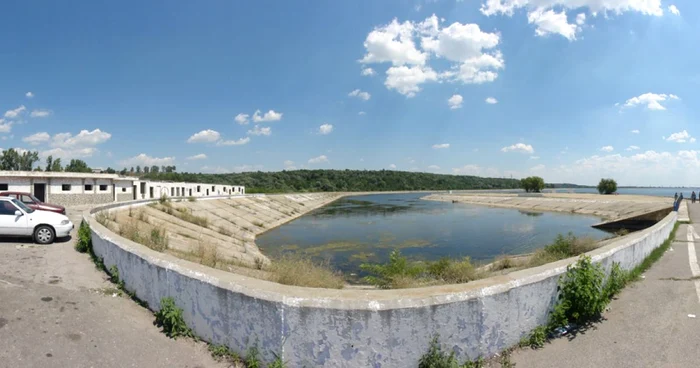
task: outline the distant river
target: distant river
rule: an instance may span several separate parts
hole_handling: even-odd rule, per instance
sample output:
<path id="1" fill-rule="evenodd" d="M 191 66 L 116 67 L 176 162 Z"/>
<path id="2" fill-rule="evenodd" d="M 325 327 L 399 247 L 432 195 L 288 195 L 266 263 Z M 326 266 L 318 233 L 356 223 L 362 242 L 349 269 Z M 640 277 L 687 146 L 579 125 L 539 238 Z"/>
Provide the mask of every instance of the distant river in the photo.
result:
<path id="1" fill-rule="evenodd" d="M 271 230 L 258 237 L 256 243 L 264 253 L 273 256 L 286 252 L 302 252 L 318 260 L 326 260 L 346 274 L 357 273 L 361 262 L 385 262 L 392 249 L 400 249 L 402 253 L 413 259 L 435 260 L 444 256 L 453 257 L 469 256 L 476 260 L 489 260 L 503 254 L 518 254 L 530 252 L 553 241 L 557 234 L 571 232 L 578 236 L 587 236 L 599 239 L 608 235 L 590 226 L 601 221 L 599 217 L 549 212 L 526 212 L 515 209 L 494 208 L 464 204 L 421 200 L 427 193 L 406 194 L 383 194 L 346 197 L 309 213 L 293 221 Z"/>

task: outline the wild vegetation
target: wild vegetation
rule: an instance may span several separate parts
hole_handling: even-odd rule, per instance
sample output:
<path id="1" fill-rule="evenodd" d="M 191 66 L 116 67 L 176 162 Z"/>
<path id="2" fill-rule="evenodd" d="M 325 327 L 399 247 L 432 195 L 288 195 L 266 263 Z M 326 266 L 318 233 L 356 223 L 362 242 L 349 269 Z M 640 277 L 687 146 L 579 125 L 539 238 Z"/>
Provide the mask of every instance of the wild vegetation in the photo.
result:
<path id="1" fill-rule="evenodd" d="M 543 178 L 536 176 L 530 176 L 520 180 L 521 187 L 528 193 L 533 192 L 538 193 L 542 191 L 545 187 L 545 183 Z"/>
<path id="2" fill-rule="evenodd" d="M 617 184 L 615 180 L 611 179 L 607 179 L 603 178 L 605 179 L 601 179 L 597 187 L 598 192 L 601 194 L 611 194 L 616 192 L 617 190 Z"/>
<path id="3" fill-rule="evenodd" d="M 580 255 L 596 248 L 598 244 L 596 240 L 588 237 L 575 237 L 572 233 L 568 233 L 566 236 L 559 234 L 553 243 L 537 250 L 530 258 L 528 266 L 531 267 L 535 267 L 556 261 Z"/>
<path id="4" fill-rule="evenodd" d="M 321 263 L 315 262 L 309 259 L 296 256 L 285 256 L 273 261 L 270 266 L 264 269 L 268 274 L 268 280 L 282 284 L 319 288 L 327 288 L 340 289 L 345 285 L 345 281 L 340 273 L 333 271 L 327 262 Z"/>
<path id="5" fill-rule="evenodd" d="M 471 189 L 516 189 L 520 187 L 520 181 L 516 179 L 492 178 L 485 178 L 473 176 L 449 175 L 383 170 L 378 171 L 356 170 L 295 170 L 276 172 L 253 172 L 222 174 L 181 173 L 173 172 L 141 173 L 141 177 L 153 180 L 181 181 L 245 186 L 247 193 L 315 192 L 346 191 L 393 191 L 416 190 L 448 190 Z"/>

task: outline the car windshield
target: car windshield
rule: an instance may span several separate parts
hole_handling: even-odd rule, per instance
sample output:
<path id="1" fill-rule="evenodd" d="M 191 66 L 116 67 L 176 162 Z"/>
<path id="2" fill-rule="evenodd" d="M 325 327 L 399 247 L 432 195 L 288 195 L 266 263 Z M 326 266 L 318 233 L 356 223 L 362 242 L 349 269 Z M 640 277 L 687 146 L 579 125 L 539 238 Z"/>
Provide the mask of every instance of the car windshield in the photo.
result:
<path id="1" fill-rule="evenodd" d="M 43 203 L 43 202 L 34 196 L 30 194 L 29 197 L 36 203 Z"/>
<path id="2" fill-rule="evenodd" d="M 20 201 L 16 199 L 12 199 L 13 204 L 18 207 L 22 209 L 25 213 L 32 213 L 36 210 L 30 208 Z"/>

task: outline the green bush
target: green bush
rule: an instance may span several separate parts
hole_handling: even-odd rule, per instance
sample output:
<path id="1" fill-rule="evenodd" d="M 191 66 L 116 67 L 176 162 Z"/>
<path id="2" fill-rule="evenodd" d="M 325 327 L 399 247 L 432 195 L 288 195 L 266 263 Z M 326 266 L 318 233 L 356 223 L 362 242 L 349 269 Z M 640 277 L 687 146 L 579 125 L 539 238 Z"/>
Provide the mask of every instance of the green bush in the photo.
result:
<path id="1" fill-rule="evenodd" d="M 532 330 L 530 334 L 522 339 L 520 343 L 520 347 L 526 347 L 528 346 L 534 349 L 538 348 L 542 348 L 547 340 L 548 328 L 545 326 L 539 326 L 533 330 Z"/>
<path id="2" fill-rule="evenodd" d="M 611 271 L 603 289 L 603 293 L 605 298 L 609 300 L 613 298 L 616 295 L 624 288 L 628 281 L 628 275 L 629 273 L 624 270 L 622 270 L 619 263 L 614 262 L 612 266 Z"/>
<path id="3" fill-rule="evenodd" d="M 538 193 L 545 188 L 545 183 L 542 177 L 535 176 L 524 178 L 520 180 L 520 184 L 522 189 L 523 189 L 527 192 L 534 192 Z"/>
<path id="4" fill-rule="evenodd" d="M 171 297 L 166 297 L 161 299 L 161 307 L 159 311 L 155 313 L 155 322 L 157 326 L 162 327 L 163 331 L 168 337 L 176 339 L 178 337 L 193 337 L 193 332 L 186 324 L 183 317 L 183 312 L 181 308 L 177 307 L 173 298 Z"/>
<path id="5" fill-rule="evenodd" d="M 420 357 L 418 368 L 457 368 L 458 364 L 454 355 L 454 351 L 448 354 L 443 351 L 438 341 L 438 335 L 435 335 L 431 341 L 427 353 Z"/>
<path id="6" fill-rule="evenodd" d="M 246 368 L 262 368 L 262 363 L 261 363 L 259 350 L 256 342 L 253 346 L 251 346 L 246 354 L 245 360 L 245 364 Z"/>
<path id="7" fill-rule="evenodd" d="M 556 321 L 560 326 L 573 322 L 579 324 L 585 323 L 599 317 L 607 304 L 608 300 L 604 295 L 603 290 L 603 282 L 605 274 L 602 268 L 599 264 L 593 264 L 590 257 L 582 256 L 575 265 L 568 265 L 567 272 L 560 281 L 560 287 L 559 304 L 555 310 L 558 321 Z"/>
<path id="8" fill-rule="evenodd" d="M 615 180 L 611 179 L 601 179 L 597 187 L 598 192 L 601 194 L 611 194 L 617 191 L 617 184 Z"/>
<path id="9" fill-rule="evenodd" d="M 78 237 L 77 241 L 75 245 L 75 249 L 79 252 L 84 253 L 91 251 L 91 233 L 89 225 L 83 221 L 80 226 L 78 232 Z"/>
<path id="10" fill-rule="evenodd" d="M 372 285 L 385 289 L 395 287 L 397 284 L 406 285 L 406 279 L 417 279 L 425 269 L 417 264 L 410 263 L 406 257 L 401 255 L 400 250 L 393 250 L 390 255 L 388 264 L 362 264 L 359 268 L 373 275 L 365 277 L 365 280 Z"/>

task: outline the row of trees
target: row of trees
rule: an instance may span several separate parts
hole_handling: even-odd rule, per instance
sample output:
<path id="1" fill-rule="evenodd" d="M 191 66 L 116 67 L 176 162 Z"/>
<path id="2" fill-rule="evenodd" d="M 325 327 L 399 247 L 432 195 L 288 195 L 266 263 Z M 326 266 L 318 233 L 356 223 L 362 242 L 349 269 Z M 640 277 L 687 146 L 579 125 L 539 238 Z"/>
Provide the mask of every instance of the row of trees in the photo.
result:
<path id="1" fill-rule="evenodd" d="M 545 183 L 542 177 L 535 176 L 531 176 L 520 180 L 520 187 L 527 192 L 534 192 L 538 193 L 545 188 Z M 611 194 L 617 192 L 617 184 L 615 180 L 611 179 L 604 179 L 606 178 L 600 180 L 597 189 L 600 194 Z"/>

